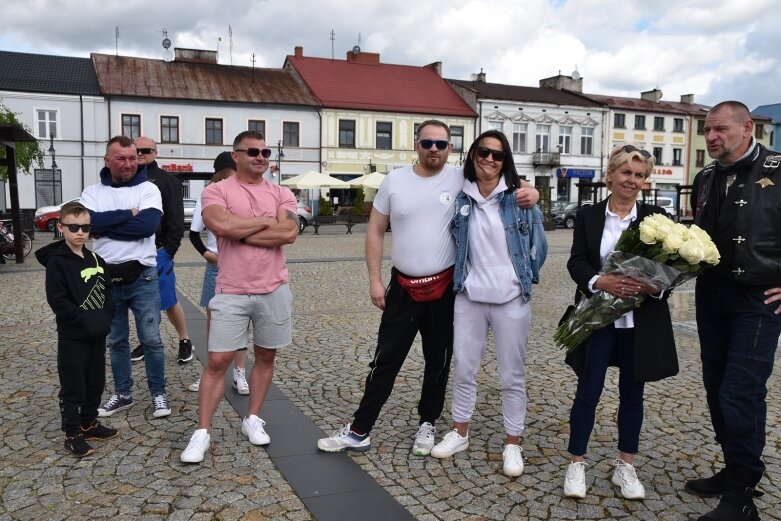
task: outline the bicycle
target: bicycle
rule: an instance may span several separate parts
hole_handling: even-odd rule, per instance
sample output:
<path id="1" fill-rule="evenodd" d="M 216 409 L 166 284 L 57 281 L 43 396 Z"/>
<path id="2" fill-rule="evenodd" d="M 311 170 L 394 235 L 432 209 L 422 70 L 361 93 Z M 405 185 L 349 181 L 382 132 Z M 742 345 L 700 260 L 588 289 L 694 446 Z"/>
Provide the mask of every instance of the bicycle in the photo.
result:
<path id="1" fill-rule="evenodd" d="M 16 256 L 15 243 L 15 238 L 13 234 L 9 229 L 10 223 L 9 221 L 0 221 L 0 252 L 5 259 L 11 260 L 15 260 Z M 23 257 L 26 257 L 32 250 L 32 241 L 26 233 L 22 232 L 23 246 Z"/>

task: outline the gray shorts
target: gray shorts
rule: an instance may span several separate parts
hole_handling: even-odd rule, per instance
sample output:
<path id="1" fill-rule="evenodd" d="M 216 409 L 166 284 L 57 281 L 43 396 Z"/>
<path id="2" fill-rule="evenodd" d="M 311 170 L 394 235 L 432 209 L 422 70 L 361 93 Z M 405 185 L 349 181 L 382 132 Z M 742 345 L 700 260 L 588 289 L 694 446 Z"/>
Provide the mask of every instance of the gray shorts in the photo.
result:
<path id="1" fill-rule="evenodd" d="M 288 345 L 292 340 L 291 314 L 292 310 L 292 293 L 288 284 L 283 284 L 269 294 L 246 295 L 217 293 L 209 302 L 208 307 L 211 313 L 211 323 L 207 350 L 215 352 L 229 352 L 239 350 L 247 346 L 250 322 L 252 324 L 254 345 L 270 349 L 276 349 Z"/>

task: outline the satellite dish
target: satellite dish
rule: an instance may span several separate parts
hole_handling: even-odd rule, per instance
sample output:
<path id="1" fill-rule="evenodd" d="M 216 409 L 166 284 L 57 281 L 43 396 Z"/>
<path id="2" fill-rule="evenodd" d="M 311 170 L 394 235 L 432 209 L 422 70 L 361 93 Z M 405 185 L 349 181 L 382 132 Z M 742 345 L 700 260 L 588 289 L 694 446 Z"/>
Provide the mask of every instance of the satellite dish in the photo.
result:
<path id="1" fill-rule="evenodd" d="M 471 81 L 476 81 L 479 74 L 473 73 L 469 75 L 471 76 L 470 77 Z"/>
<path id="2" fill-rule="evenodd" d="M 360 53 L 361 51 L 360 47 L 357 45 L 353 47 L 352 50 L 353 53 L 356 54 Z"/>
<path id="3" fill-rule="evenodd" d="M 572 72 L 571 76 L 573 80 L 577 80 L 581 78 L 581 77 L 580 73 L 576 70 Z"/>
<path id="4" fill-rule="evenodd" d="M 171 45 L 171 40 L 167 37 L 162 40 L 162 47 L 165 49 L 169 49 Z"/>

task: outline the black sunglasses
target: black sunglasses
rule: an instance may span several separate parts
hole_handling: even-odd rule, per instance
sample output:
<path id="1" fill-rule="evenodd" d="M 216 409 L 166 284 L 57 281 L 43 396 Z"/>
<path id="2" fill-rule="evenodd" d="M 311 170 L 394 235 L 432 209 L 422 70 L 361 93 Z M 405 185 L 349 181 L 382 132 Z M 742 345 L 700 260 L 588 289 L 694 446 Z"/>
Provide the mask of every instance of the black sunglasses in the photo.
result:
<path id="1" fill-rule="evenodd" d="M 502 151 L 490 149 L 486 147 L 478 147 L 476 151 L 477 156 L 484 159 L 491 155 L 494 161 L 502 162 L 506 156 L 506 152 Z"/>
<path id="2" fill-rule="evenodd" d="M 446 140 L 439 140 L 423 139 L 419 141 L 419 145 L 424 149 L 429 150 L 434 144 L 438 150 L 445 150 L 450 143 Z"/>
<path id="3" fill-rule="evenodd" d="M 156 150 L 153 148 L 139 148 L 138 147 L 137 152 L 139 155 L 144 154 L 142 155 L 150 154 Z"/>
<path id="4" fill-rule="evenodd" d="M 71 224 L 59 223 L 63 226 L 67 227 L 70 232 L 73 233 L 77 233 L 80 227 L 83 232 L 89 233 L 91 228 L 91 224 L 81 224 L 69 223 Z"/>
<path id="5" fill-rule="evenodd" d="M 638 152 L 639 152 L 643 158 L 648 159 L 652 157 L 650 153 L 647 151 L 642 149 L 638 149 L 638 148 L 632 145 L 626 145 L 620 149 L 627 153 Z"/>
<path id="6" fill-rule="evenodd" d="M 249 157 L 257 157 L 260 155 L 265 158 L 270 158 L 272 151 L 268 148 L 261 149 L 252 147 L 254 148 L 240 149 L 234 149 L 234 151 L 239 152 L 246 152 Z"/>

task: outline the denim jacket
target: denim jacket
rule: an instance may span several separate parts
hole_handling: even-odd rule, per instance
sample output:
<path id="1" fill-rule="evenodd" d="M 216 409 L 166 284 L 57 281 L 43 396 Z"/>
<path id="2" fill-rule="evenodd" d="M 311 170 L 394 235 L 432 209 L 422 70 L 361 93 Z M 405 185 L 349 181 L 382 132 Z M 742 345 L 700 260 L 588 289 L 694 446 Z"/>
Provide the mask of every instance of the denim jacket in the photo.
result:
<path id="1" fill-rule="evenodd" d="M 521 284 L 525 301 L 531 300 L 532 284 L 539 282 L 539 273 L 547 254 L 547 242 L 542 224 L 543 216 L 537 205 L 530 209 L 518 208 L 513 190 L 507 190 L 498 194 L 500 210 L 508 247 L 515 272 Z M 455 211 L 450 227 L 457 247 L 454 277 L 454 293 L 463 292 L 466 276 L 466 262 L 468 251 L 469 226 L 470 218 L 473 212 L 474 200 L 462 191 L 456 198 Z"/>

